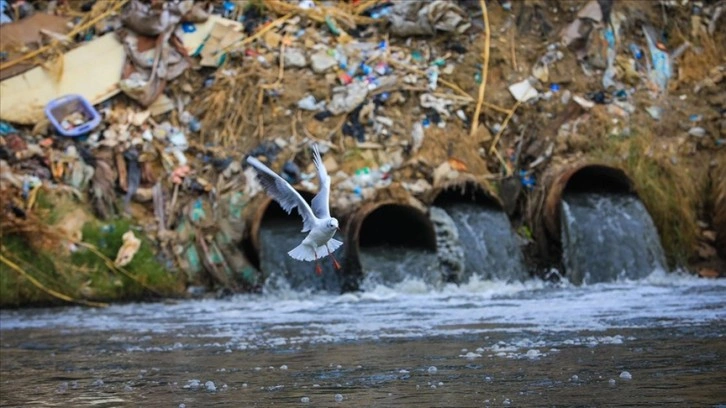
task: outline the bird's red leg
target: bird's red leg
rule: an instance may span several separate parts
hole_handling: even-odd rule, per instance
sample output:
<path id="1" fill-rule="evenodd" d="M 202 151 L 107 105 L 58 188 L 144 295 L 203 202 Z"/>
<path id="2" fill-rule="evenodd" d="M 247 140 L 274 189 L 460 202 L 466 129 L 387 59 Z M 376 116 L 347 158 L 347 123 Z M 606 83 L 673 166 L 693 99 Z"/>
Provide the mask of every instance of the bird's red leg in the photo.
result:
<path id="1" fill-rule="evenodd" d="M 331 252 L 327 244 L 326 243 L 326 248 L 328 252 L 328 255 L 331 257 L 334 269 L 339 270 L 341 269 L 341 266 L 337 260 Z"/>
<path id="2" fill-rule="evenodd" d="M 321 276 L 323 271 L 322 272 L 322 268 L 318 261 L 317 253 L 316 252 L 314 248 L 315 264 L 315 271 L 318 276 Z"/>

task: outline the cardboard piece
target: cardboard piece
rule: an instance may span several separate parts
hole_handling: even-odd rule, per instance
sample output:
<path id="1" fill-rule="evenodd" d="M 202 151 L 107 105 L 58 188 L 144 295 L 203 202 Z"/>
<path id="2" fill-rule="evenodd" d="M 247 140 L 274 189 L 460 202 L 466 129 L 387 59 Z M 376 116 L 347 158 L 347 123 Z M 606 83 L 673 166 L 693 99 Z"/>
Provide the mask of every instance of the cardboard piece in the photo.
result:
<path id="1" fill-rule="evenodd" d="M 0 120 L 21 124 L 30 125 L 45 120 L 44 107 L 52 100 L 67 94 L 81 94 L 94 105 L 102 102 L 120 92 L 118 85 L 126 57 L 124 49 L 114 33 L 109 33 L 80 46 L 64 54 L 63 72 L 60 80 L 56 81 L 53 73 L 41 67 L 36 67 L 24 73 L 0 82 Z M 183 33 L 182 38 L 187 52 L 193 55 L 204 42 L 216 23 L 241 27 L 240 23 L 217 16 L 210 16 L 206 22 L 196 25 L 196 30 L 191 33 Z"/>
<path id="2" fill-rule="evenodd" d="M 200 53 L 202 59 L 200 63 L 202 66 L 215 67 L 219 66 L 223 60 L 225 53 L 221 53 L 217 54 L 217 52 L 239 41 L 244 37 L 243 33 L 239 31 L 241 27 L 236 27 L 231 25 L 227 25 L 217 22 L 214 25 Z"/>
<path id="3" fill-rule="evenodd" d="M 0 51 L 8 53 L 7 60 L 11 60 L 21 57 L 24 52 L 42 47 L 43 43 L 43 38 L 46 33 L 53 37 L 64 35 L 70 31 L 68 24 L 71 19 L 67 17 L 56 16 L 43 13 L 36 13 L 27 18 L 10 23 L 0 25 Z M 35 65 L 33 61 L 20 63 L 6 69 L 0 70 L 0 80 L 11 77 L 31 69 Z"/>

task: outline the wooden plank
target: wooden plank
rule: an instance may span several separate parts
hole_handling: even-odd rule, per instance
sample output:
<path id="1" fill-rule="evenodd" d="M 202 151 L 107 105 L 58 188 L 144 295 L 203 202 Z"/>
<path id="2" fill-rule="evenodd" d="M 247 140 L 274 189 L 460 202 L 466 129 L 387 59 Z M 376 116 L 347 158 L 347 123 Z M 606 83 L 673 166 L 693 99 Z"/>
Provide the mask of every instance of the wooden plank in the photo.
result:
<path id="1" fill-rule="evenodd" d="M 41 67 L 36 67 L 24 73 L 0 82 L 0 119 L 13 123 L 31 125 L 45 120 L 44 107 L 52 100 L 67 94 L 79 94 L 85 97 L 95 105 L 119 93 L 118 85 L 126 55 L 122 45 L 112 32 L 67 52 L 64 56 L 62 77 L 59 81 L 55 80 L 52 73 Z M 211 16 L 206 22 L 196 25 L 197 29 L 194 33 L 184 33 L 183 40 L 187 50 L 191 55 L 200 47 L 216 22 L 228 25 L 240 25 L 239 23 L 216 16 Z"/>

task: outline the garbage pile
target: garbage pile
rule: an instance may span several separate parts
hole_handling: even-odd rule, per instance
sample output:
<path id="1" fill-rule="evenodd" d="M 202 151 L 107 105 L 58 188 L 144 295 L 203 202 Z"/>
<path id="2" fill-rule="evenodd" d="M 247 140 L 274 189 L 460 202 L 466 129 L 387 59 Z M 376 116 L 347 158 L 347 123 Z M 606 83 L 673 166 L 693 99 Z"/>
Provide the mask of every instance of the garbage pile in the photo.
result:
<path id="1" fill-rule="evenodd" d="M 282 1 L 162 1 L 118 0 L 103 2 L 49 2 L 43 11 L 38 2 L 2 1 L 0 72 L 0 163 L 2 167 L 3 223 L 25 219 L 39 191 L 65 190 L 102 222 L 128 217 L 151 242 L 161 263 L 180 272 L 185 285 L 211 284 L 238 291 L 259 289 L 258 275 L 240 250 L 245 207 L 260 190 L 243 161 L 248 154 L 267 162 L 302 190 L 316 190 L 308 144 L 318 143 L 333 184 L 332 210 L 343 214 L 395 182 L 417 196 L 466 172 L 496 183 L 516 179 L 518 186 L 508 200 L 523 206 L 547 167 L 596 155 L 645 132 L 656 135 L 651 149 L 641 154 L 683 163 L 713 161 L 726 142 L 726 74 L 724 1 L 583 1 L 562 6 L 548 3 L 496 1 L 474 2 L 437 0 L 429 2 L 355 0 L 342 2 Z M 123 266 L 133 267 L 133 253 L 125 253 Z"/>

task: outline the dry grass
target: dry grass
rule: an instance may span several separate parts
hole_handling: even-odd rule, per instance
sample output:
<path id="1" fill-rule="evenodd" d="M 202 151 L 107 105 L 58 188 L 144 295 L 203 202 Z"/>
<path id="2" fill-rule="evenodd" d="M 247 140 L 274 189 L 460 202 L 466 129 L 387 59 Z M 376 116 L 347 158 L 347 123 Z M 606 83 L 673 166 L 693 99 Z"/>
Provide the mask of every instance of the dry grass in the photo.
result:
<path id="1" fill-rule="evenodd" d="M 717 155 L 717 164 L 713 171 L 711 179 L 713 183 L 712 187 L 713 219 L 713 223 L 718 235 L 717 242 L 721 242 L 718 249 L 726 259 L 726 151 L 723 151 Z"/>
<path id="2" fill-rule="evenodd" d="M 622 139 L 616 138 L 607 139 L 601 147 L 593 152 L 593 156 L 624 169 L 633 182 L 639 196 L 649 213 L 658 231 L 670 265 L 684 265 L 692 255 L 697 244 L 698 232 L 697 222 L 698 184 L 687 168 L 673 163 L 670 156 L 656 149 L 656 137 L 647 129 L 635 129 L 631 137 Z"/>

